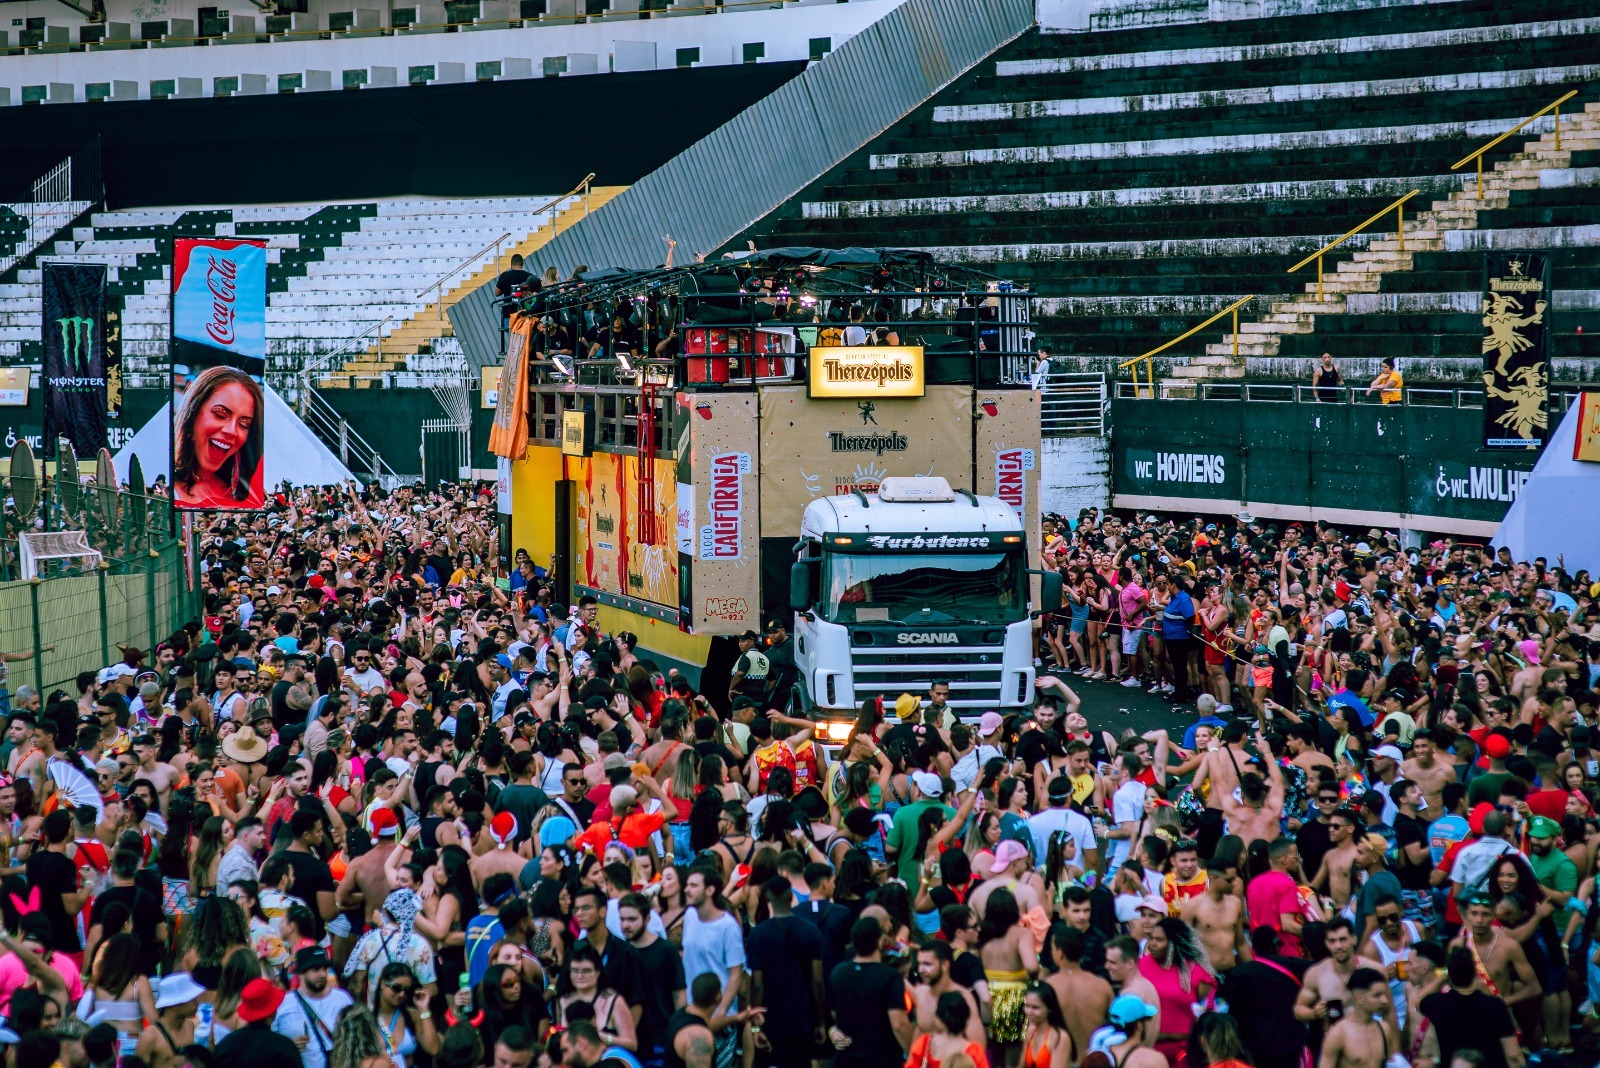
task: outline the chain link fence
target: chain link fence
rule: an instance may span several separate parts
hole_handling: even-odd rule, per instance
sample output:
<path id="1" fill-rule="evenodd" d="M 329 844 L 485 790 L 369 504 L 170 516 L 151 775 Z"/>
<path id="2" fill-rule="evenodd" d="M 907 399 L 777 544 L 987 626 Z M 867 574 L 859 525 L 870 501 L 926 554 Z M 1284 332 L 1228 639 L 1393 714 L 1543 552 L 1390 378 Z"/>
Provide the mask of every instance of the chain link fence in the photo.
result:
<path id="1" fill-rule="evenodd" d="M 107 470 L 104 484 L 79 481 L 76 461 L 66 449 L 53 477 L 33 478 L 31 464 L 12 463 L 0 547 L 0 653 L 32 655 L 6 665 L 5 678 L 12 692 L 24 683 L 46 695 L 57 687 L 76 697 L 75 679 L 81 672 L 96 671 L 122 658 L 118 645 L 149 650 L 200 611 L 191 553 L 185 553 L 184 534 L 168 498 L 145 493 L 141 476 L 134 470 L 127 488 L 119 488 Z M 100 557 L 74 556 L 41 560 L 36 578 L 23 578 L 19 537 L 79 530 Z"/>

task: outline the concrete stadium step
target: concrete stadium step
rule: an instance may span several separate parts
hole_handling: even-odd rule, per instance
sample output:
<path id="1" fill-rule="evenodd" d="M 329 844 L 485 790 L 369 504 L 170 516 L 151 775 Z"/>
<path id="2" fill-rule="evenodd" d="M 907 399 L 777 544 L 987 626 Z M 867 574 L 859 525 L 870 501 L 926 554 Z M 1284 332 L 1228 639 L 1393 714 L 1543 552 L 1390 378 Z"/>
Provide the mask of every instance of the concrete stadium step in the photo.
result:
<path id="1" fill-rule="evenodd" d="M 1477 200 L 1476 184 L 1456 192 L 1432 210 L 1414 214 L 1406 225 L 1407 252 L 1398 251 L 1399 240 L 1376 242 L 1338 265 L 1321 280 L 1322 301 L 1300 300 L 1272 304 L 1268 317 L 1240 324 L 1238 337 L 1225 334 L 1221 342 L 1206 344 L 1207 360 L 1225 363 L 1192 361 L 1186 366 L 1173 368 L 1174 379 L 1193 380 L 1209 377 L 1231 377 L 1231 365 L 1249 357 L 1273 357 L 1284 353 L 1284 338 L 1298 338 L 1289 353 L 1307 357 L 1329 342 L 1315 336 L 1319 317 L 1381 313 L 1384 308 L 1415 313 L 1427 307 L 1423 298 L 1404 300 L 1380 294 L 1384 277 L 1413 270 L 1422 245 L 1439 245 L 1442 251 L 1503 247 L 1537 249 L 1593 246 L 1600 242 L 1600 223 L 1567 227 L 1525 227 L 1514 229 L 1478 229 L 1499 210 L 1509 211 L 1512 193 L 1540 189 L 1549 163 L 1571 163 L 1570 151 L 1546 161 L 1535 141 L 1484 181 L 1484 191 L 1501 195 L 1505 207 L 1494 209 Z M 1476 293 L 1453 297 L 1448 310 L 1466 316 L 1475 315 Z M 1318 294 L 1320 286 L 1315 281 L 1306 285 L 1307 296 Z"/>
<path id="2" fill-rule="evenodd" d="M 933 124 L 972 124 L 1128 113 L 1145 115 L 1158 112 L 1224 108 L 1256 108 L 1274 104 L 1311 103 L 1321 108 L 1338 101 L 1462 91 L 1500 90 L 1532 86 L 1557 86 L 1591 80 L 1600 74 L 1600 66 L 1585 64 L 1526 69 L 1490 70 L 1412 77 L 1331 82 L 1318 81 L 1210 91 L 1081 97 L 936 107 L 932 115 Z M 1600 33 L 1600 19 L 1583 20 L 1593 33 Z"/>
<path id="3" fill-rule="evenodd" d="M 1417 141 L 1489 139 L 1519 122 L 1521 116 L 1509 115 L 1494 118 L 1452 123 L 1419 123 L 1396 127 L 1359 126 L 1345 129 L 1285 131 L 1271 133 L 1114 142 L 1053 144 L 1007 148 L 872 154 L 868 164 L 873 171 L 925 168 L 981 167 L 1002 164 L 1044 164 L 1082 159 L 1154 159 L 1227 153 L 1348 150 L 1399 140 Z M 1536 132 L 1553 127 L 1553 119 L 1547 115 L 1527 127 Z"/>

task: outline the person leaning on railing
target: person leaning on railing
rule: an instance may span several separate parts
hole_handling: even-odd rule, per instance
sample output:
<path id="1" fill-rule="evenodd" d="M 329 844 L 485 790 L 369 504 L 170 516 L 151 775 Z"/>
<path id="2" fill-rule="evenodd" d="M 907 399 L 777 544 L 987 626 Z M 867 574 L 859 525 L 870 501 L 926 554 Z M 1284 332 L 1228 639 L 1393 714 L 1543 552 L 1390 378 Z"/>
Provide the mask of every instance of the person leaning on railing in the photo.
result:
<path id="1" fill-rule="evenodd" d="M 1381 360 L 1382 369 L 1365 392 L 1369 395 L 1375 390 L 1379 390 L 1381 403 L 1385 405 L 1402 402 L 1404 379 L 1398 370 L 1394 359 L 1386 357 Z"/>

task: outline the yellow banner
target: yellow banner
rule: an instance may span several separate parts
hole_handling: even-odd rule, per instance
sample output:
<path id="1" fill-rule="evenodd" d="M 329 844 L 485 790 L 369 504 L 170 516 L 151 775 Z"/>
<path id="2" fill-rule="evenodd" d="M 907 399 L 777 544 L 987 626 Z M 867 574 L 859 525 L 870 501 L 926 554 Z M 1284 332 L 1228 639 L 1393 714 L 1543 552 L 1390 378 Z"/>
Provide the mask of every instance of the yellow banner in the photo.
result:
<path id="1" fill-rule="evenodd" d="M 924 349 L 919 346 L 815 346 L 808 351 L 809 391 L 813 398 L 919 398 L 925 394 Z"/>
<path id="2" fill-rule="evenodd" d="M 1585 391 L 1579 395 L 1579 411 L 1575 438 L 1574 459 L 1579 461 L 1600 462 L 1600 392 Z"/>

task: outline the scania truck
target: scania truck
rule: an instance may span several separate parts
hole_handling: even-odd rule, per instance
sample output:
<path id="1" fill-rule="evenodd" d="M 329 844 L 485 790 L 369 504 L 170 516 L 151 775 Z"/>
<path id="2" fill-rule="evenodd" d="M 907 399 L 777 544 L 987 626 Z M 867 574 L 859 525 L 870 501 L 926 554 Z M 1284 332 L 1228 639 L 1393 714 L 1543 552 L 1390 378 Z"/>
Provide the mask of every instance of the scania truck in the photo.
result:
<path id="1" fill-rule="evenodd" d="M 637 635 L 638 655 L 684 674 L 725 708 L 741 642 L 776 620 L 788 623 L 794 668 L 774 690 L 756 695 L 819 718 L 825 746 L 843 741 L 864 700 L 926 694 L 933 681 L 949 682 L 951 703 L 964 717 L 1027 706 L 1033 690 L 1032 625 L 1040 610 L 1059 605 L 1059 578 L 1029 573 L 1039 532 L 1040 395 L 1029 388 L 1029 294 L 904 250 L 780 249 L 662 271 L 604 271 L 544 290 L 513 313 L 493 446 L 507 443 L 508 529 L 501 542 L 571 561 L 556 599 L 597 598 L 604 633 Z M 608 353 L 628 331 L 615 329 L 566 377 L 550 376 L 524 356 L 555 325 L 620 321 L 636 326 L 630 357 Z"/>
<path id="2" fill-rule="evenodd" d="M 1028 705 L 1034 691 L 1033 638 L 1028 537 L 1017 511 L 999 498 L 953 490 L 944 477 L 885 477 L 874 494 L 858 491 L 811 501 L 804 511 L 791 578 L 796 670 L 794 704 L 823 720 L 824 742 L 842 742 L 864 701 L 880 697 L 889 709 L 902 692 L 921 697 L 936 680 L 950 684 L 950 705 L 964 718 Z M 1060 604 L 1060 576 L 1045 574 L 1041 602 Z"/>

